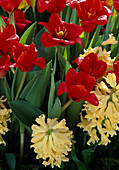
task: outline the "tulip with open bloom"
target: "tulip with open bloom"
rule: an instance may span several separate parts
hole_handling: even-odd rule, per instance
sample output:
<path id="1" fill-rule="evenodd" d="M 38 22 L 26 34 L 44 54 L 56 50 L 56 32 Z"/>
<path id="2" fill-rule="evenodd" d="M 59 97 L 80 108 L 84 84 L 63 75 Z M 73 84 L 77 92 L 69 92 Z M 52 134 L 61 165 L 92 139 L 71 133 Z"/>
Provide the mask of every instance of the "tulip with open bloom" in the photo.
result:
<path id="1" fill-rule="evenodd" d="M 77 3 L 70 5 L 69 3 L 69 6 L 73 7 L 71 8 L 76 8 L 78 16 L 81 20 L 81 24 L 84 29 L 84 30 L 86 33 L 90 33 L 94 29 L 96 25 L 105 25 L 107 22 L 107 17 L 111 15 L 113 15 L 113 14 L 109 8 L 105 6 L 105 4 L 99 0 L 79 0 L 81 1 L 77 1 Z"/>
<path id="2" fill-rule="evenodd" d="M 75 100 L 73 101 L 77 102 L 81 100 L 85 100 L 92 104 L 96 106 L 99 104 L 98 100 L 95 94 L 93 93 L 89 93 L 93 90 L 95 83 L 95 78 L 88 74 L 84 72 L 80 71 L 77 73 L 75 69 L 71 68 L 70 68 L 67 73 L 65 80 L 65 82 L 61 82 L 58 88 L 57 95 L 58 93 L 58 96 L 65 92 L 69 93 L 68 94 L 68 96 L 70 100 Z"/>
<path id="3" fill-rule="evenodd" d="M 84 57 L 79 57 L 75 59 L 72 63 L 77 63 L 79 70 L 80 71 L 82 71 L 88 74 L 90 74 L 90 75 L 95 77 L 95 79 L 97 79 L 103 76 L 107 68 L 107 66 L 106 62 L 102 60 L 98 60 L 98 57 L 96 53 L 91 53 L 89 54 L 83 58 Z"/>
<path id="4" fill-rule="evenodd" d="M 39 22 L 39 24 L 43 25 L 49 32 L 49 33 L 47 32 L 43 33 L 42 37 L 41 35 L 41 41 L 43 45 L 43 46 L 48 47 L 52 47 L 57 45 L 61 46 L 65 46 L 72 45 L 76 43 L 79 43 L 82 47 L 82 41 L 80 37 L 78 36 L 83 32 L 83 28 L 81 26 L 71 23 L 67 23 L 61 20 L 61 19 L 57 13 L 52 13 L 49 19 L 49 21 L 48 23 L 44 22 Z"/>
<path id="5" fill-rule="evenodd" d="M 23 45 L 18 42 L 14 42 L 11 46 L 10 54 L 15 63 L 13 63 L 12 67 L 17 67 L 23 72 L 27 72 L 31 71 L 34 67 L 36 65 L 41 68 L 44 69 L 46 66 L 46 62 L 44 58 L 43 57 L 37 58 L 38 54 L 38 50 L 36 49 L 34 44 L 33 43 L 30 45 Z"/>

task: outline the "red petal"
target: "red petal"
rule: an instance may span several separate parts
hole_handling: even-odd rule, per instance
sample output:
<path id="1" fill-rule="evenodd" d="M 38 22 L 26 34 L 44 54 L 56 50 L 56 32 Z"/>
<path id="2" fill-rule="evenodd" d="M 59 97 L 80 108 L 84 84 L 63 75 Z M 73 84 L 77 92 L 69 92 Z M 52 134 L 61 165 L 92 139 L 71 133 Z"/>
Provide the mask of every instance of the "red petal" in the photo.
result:
<path id="1" fill-rule="evenodd" d="M 80 78 L 78 74 L 75 69 L 71 68 L 67 71 L 67 74 L 65 79 L 67 86 L 69 86 L 76 85 L 80 83 Z"/>
<path id="2" fill-rule="evenodd" d="M 44 69 L 46 66 L 46 62 L 44 58 L 42 57 L 39 58 L 34 61 L 33 60 L 33 64 L 35 64 L 36 65 L 42 69 Z"/>
<path id="3" fill-rule="evenodd" d="M 61 82 L 59 86 L 58 85 L 58 89 L 57 92 L 58 96 L 62 94 L 63 93 L 67 92 L 67 86 L 65 82 Z"/>
<path id="4" fill-rule="evenodd" d="M 81 85 L 77 85 L 69 86 L 68 89 L 68 97 L 72 100 L 76 101 L 77 102 L 83 99 L 83 97 L 87 96 L 89 92 L 88 91 L 85 86 L 84 86 L 80 84 Z"/>
<path id="5" fill-rule="evenodd" d="M 53 37 L 49 34 L 47 32 L 43 33 L 43 35 L 41 37 L 41 43 L 42 43 L 44 47 L 52 47 L 58 45 L 54 40 L 53 42 Z"/>
<path id="6" fill-rule="evenodd" d="M 99 102 L 95 94 L 94 93 L 90 93 L 89 95 L 82 99 L 85 100 L 92 104 L 93 105 L 98 106 L 99 104 Z"/>
<path id="7" fill-rule="evenodd" d="M 105 62 L 101 60 L 97 61 L 97 62 L 91 74 L 93 76 L 97 79 L 103 76 L 107 68 L 107 66 L 106 62 Z"/>

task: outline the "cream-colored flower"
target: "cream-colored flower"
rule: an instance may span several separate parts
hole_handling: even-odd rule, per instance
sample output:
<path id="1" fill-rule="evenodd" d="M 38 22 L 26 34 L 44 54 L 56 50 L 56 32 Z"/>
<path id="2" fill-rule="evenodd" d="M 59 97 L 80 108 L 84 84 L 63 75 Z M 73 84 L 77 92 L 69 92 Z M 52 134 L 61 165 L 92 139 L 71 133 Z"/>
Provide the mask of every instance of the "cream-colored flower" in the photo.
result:
<path id="1" fill-rule="evenodd" d="M 108 44 L 115 44 L 119 42 L 115 40 L 115 38 L 112 33 L 110 35 L 109 33 L 109 38 L 101 44 L 104 46 Z"/>
<path id="2" fill-rule="evenodd" d="M 6 144 L 2 136 L 2 135 L 6 135 L 4 134 L 9 130 L 7 126 L 7 121 L 10 121 L 10 117 L 11 109 L 6 109 L 5 105 L 3 103 L 7 100 L 2 98 L 4 98 L 3 95 L 0 99 L 0 144 L 4 144 L 5 145 Z"/>
<path id="3" fill-rule="evenodd" d="M 45 121 L 45 115 L 41 115 L 43 116 L 39 116 L 39 118 L 36 118 L 36 122 L 40 125 L 35 125 L 37 124 L 32 125 L 32 130 L 33 130 L 31 142 L 34 143 L 30 146 L 34 148 L 34 152 L 38 153 L 37 154 L 37 159 L 41 158 L 44 160 L 43 163 L 46 166 L 50 164 L 52 164 L 51 165 L 53 169 L 54 165 L 58 166 L 60 169 L 61 161 L 65 161 L 63 162 L 70 160 L 65 156 L 68 155 L 68 151 L 71 151 L 71 146 L 72 144 L 71 139 L 73 138 L 72 133 L 72 131 L 69 131 L 69 128 L 65 126 L 66 122 L 65 119 L 64 119 L 59 122 L 58 123 L 57 118 L 53 119 L 48 118 L 47 120 L 47 124 Z M 49 160 L 46 160 L 47 159 Z"/>
<path id="4" fill-rule="evenodd" d="M 118 123 L 119 125 L 119 88 L 117 84 L 116 83 L 116 77 L 114 73 L 113 74 L 109 73 L 105 79 L 107 83 L 101 82 L 97 84 L 94 92 L 96 95 L 99 101 L 99 105 L 97 106 L 91 105 L 90 103 L 86 102 L 87 103 L 83 106 L 86 108 L 82 109 L 86 111 L 86 116 L 85 114 L 84 118 L 81 112 L 81 121 L 77 126 L 81 128 L 83 128 L 84 131 L 87 131 L 90 137 L 88 142 L 87 143 L 89 146 L 90 144 L 91 143 L 96 144 L 94 143 L 98 142 L 98 145 L 106 145 L 111 142 L 109 138 L 110 137 L 114 137 L 112 136 L 116 135 L 116 130 L 119 130 Z"/>

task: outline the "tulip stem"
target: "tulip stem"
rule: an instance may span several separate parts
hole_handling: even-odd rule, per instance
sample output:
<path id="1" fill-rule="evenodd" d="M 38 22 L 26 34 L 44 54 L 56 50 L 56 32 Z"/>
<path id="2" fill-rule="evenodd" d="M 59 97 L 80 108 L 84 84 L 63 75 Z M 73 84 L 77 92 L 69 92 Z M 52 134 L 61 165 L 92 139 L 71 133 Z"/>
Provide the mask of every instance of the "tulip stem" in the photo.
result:
<path id="1" fill-rule="evenodd" d="M 28 72 L 24 72 L 22 78 L 21 82 L 18 89 L 15 99 L 16 101 L 18 98 L 24 83 L 27 73 Z"/>
<path id="2" fill-rule="evenodd" d="M 61 113 L 65 111 L 64 110 L 74 101 L 72 100 L 70 100 L 62 107 L 61 112 Z"/>
<path id="3" fill-rule="evenodd" d="M 21 163 L 24 151 L 24 139 L 25 133 L 25 129 L 22 122 L 20 122 L 20 161 Z M 21 82 L 19 86 L 19 88 L 16 95 L 15 100 L 19 99 L 18 98 L 24 83 L 27 73 L 28 72 L 24 72 L 22 78 Z"/>
<path id="4" fill-rule="evenodd" d="M 86 37 L 84 47 L 84 49 L 86 49 L 88 42 L 89 37 L 89 33 L 86 33 Z"/>
<path id="5" fill-rule="evenodd" d="M 21 163 L 24 151 L 24 143 L 25 133 L 25 129 L 22 122 L 20 122 L 20 161 Z"/>
<path id="6" fill-rule="evenodd" d="M 12 13 L 9 13 L 9 24 L 12 24 L 12 20 L 13 18 Z"/>

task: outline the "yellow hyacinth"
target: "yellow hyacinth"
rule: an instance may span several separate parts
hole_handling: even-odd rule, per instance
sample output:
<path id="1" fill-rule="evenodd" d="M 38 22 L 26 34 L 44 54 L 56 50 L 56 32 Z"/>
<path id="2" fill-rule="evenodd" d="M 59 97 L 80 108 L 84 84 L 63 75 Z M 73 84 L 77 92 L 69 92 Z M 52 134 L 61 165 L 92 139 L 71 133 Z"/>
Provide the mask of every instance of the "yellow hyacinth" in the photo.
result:
<path id="1" fill-rule="evenodd" d="M 4 144 L 5 145 L 6 144 L 2 136 L 3 135 L 5 135 L 6 131 L 7 133 L 9 129 L 8 129 L 7 125 L 7 121 L 10 121 L 10 117 L 11 109 L 6 109 L 5 105 L 3 104 L 6 100 L 7 99 L 3 99 L 3 95 L 0 99 L 0 144 Z"/>
<path id="2" fill-rule="evenodd" d="M 109 38 L 105 41 L 103 41 L 102 45 L 104 46 L 108 44 L 115 44 L 119 42 L 117 41 L 116 40 L 112 33 L 110 35 L 109 33 Z"/>
<path id="3" fill-rule="evenodd" d="M 99 101 L 99 105 L 97 106 L 91 105 L 90 103 L 86 102 L 84 110 L 86 111 L 86 115 L 84 117 L 82 113 L 81 114 L 81 121 L 77 126 L 81 128 L 83 128 L 84 131 L 87 131 L 90 137 L 87 143 L 89 146 L 91 142 L 92 143 L 94 144 L 98 142 L 98 145 L 106 145 L 111 142 L 109 138 L 110 137 L 114 137 L 112 136 L 116 135 L 116 130 L 119 130 L 118 123 L 119 125 L 119 85 L 116 84 L 116 77 L 114 73 L 113 74 L 109 73 L 105 79 L 106 83 L 102 82 L 101 82 L 97 84 L 94 92 L 96 95 Z"/>
<path id="4" fill-rule="evenodd" d="M 43 116 L 39 116 L 39 118 L 36 118 L 36 122 L 40 125 L 33 124 L 35 125 L 32 125 L 32 130 L 33 130 L 31 142 L 34 143 L 30 146 L 34 148 L 34 152 L 38 153 L 37 154 L 37 159 L 41 158 L 44 160 L 43 163 L 46 166 L 51 164 L 51 165 L 53 169 L 54 165 L 58 166 L 60 169 L 61 161 L 65 161 L 63 162 L 70 160 L 65 156 L 68 155 L 68 151 L 71 151 L 71 147 L 72 143 L 71 140 L 73 136 L 72 135 L 72 131 L 69 131 L 69 128 L 65 126 L 66 122 L 65 119 L 64 119 L 59 122 L 58 123 L 57 118 L 53 119 L 48 118 L 47 120 L 47 124 L 45 121 L 45 115 L 41 115 Z"/>

